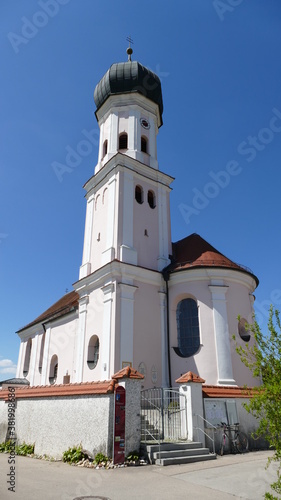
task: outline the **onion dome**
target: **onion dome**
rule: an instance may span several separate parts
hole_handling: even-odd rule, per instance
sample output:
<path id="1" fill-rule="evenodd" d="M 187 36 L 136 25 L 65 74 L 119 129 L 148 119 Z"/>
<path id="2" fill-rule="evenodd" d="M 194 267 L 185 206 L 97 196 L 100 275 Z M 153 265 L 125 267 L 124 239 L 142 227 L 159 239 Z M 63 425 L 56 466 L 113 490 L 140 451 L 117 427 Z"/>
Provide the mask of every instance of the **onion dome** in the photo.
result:
<path id="1" fill-rule="evenodd" d="M 150 70 L 138 62 L 129 60 L 128 61 L 119 63 L 112 64 L 112 65 L 97 85 L 94 92 L 94 100 L 98 110 L 102 106 L 109 96 L 113 95 L 138 92 L 158 105 L 162 125 L 163 102 L 162 97 L 161 83 L 158 76 Z"/>

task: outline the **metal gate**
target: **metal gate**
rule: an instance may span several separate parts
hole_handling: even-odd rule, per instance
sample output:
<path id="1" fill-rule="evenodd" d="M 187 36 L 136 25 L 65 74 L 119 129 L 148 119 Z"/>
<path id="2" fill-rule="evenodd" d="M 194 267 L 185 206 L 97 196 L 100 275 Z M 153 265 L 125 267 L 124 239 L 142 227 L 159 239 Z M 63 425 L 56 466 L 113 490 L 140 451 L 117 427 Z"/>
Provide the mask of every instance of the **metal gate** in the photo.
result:
<path id="1" fill-rule="evenodd" d="M 180 393 L 178 389 L 153 388 L 141 391 L 141 440 L 157 442 L 164 441 L 181 441 L 187 439 L 186 398 L 184 394 Z"/>

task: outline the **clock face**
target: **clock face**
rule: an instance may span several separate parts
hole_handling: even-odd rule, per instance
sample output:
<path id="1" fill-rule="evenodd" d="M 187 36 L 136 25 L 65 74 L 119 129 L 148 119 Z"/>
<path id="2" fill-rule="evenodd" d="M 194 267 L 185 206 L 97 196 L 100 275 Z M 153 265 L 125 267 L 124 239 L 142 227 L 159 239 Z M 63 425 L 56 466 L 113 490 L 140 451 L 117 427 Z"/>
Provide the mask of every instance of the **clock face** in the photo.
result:
<path id="1" fill-rule="evenodd" d="M 143 118 L 141 118 L 140 121 L 142 127 L 146 129 L 149 129 L 150 128 L 150 124 L 147 119 Z"/>

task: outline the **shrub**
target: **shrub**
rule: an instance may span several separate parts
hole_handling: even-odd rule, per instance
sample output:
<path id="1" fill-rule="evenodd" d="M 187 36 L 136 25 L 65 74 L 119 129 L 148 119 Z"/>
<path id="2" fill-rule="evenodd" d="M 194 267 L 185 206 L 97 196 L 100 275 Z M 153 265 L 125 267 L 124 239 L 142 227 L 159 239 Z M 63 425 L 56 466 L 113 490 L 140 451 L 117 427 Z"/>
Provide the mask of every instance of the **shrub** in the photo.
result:
<path id="1" fill-rule="evenodd" d="M 137 450 L 133 450 L 135 451 L 130 452 L 126 458 L 127 461 L 132 462 L 137 462 L 140 458 L 140 456 Z"/>
<path id="2" fill-rule="evenodd" d="M 69 448 L 67 451 L 66 450 L 63 454 L 63 462 L 66 462 L 72 464 L 72 463 L 76 463 L 88 457 L 82 452 L 82 448 L 81 445 L 78 447 Z"/>
<path id="3" fill-rule="evenodd" d="M 26 444 L 24 441 L 22 444 L 15 447 L 16 456 L 17 455 L 25 456 L 34 454 L 34 444 Z"/>
<path id="4" fill-rule="evenodd" d="M 99 465 L 100 463 L 105 462 L 105 464 L 108 460 L 108 457 L 106 456 L 102 453 L 97 453 L 94 460 L 95 464 Z"/>

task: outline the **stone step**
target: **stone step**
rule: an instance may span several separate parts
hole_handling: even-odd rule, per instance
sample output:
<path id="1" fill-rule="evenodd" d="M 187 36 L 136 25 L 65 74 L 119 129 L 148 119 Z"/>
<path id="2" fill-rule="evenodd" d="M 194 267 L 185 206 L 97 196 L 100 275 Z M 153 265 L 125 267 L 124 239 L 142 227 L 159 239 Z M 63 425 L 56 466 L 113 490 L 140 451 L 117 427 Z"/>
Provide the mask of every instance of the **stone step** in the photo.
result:
<path id="1" fill-rule="evenodd" d="M 171 465 L 181 464 L 192 463 L 202 461 L 212 460 L 216 459 L 216 455 L 214 454 L 204 454 L 202 455 L 195 455 L 186 457 L 186 456 L 177 457 L 171 458 L 166 458 L 156 459 L 155 462 L 156 465 L 166 466 Z"/>
<path id="2" fill-rule="evenodd" d="M 152 457 L 154 460 L 157 459 L 168 458 L 187 457 L 200 455 L 200 456 L 204 455 L 208 455 L 210 453 L 208 448 L 194 448 L 190 449 L 169 450 L 165 451 L 155 452 L 152 453 Z"/>
<path id="3" fill-rule="evenodd" d="M 188 441 L 190 442 L 164 442 L 160 443 L 160 448 L 158 444 L 147 444 L 143 443 L 142 442 L 141 447 L 146 449 L 147 453 L 151 453 L 155 452 L 173 450 L 182 450 L 193 449 L 202 448 L 202 443 L 200 442 L 194 442 Z"/>

